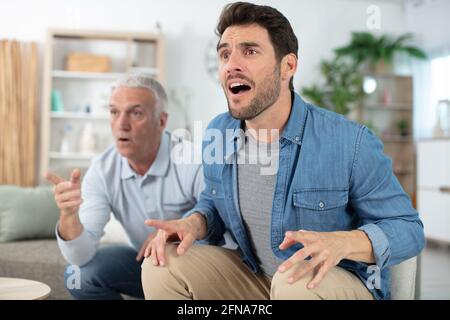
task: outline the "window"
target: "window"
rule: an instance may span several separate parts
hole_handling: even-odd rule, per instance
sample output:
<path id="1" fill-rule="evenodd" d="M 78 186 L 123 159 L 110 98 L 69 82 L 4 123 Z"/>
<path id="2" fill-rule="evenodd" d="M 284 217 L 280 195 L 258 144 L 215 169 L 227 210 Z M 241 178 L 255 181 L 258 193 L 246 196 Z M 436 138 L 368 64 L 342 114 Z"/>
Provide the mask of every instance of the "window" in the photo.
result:
<path id="1" fill-rule="evenodd" d="M 447 56 L 436 58 L 431 61 L 431 101 L 436 113 L 435 118 L 434 136 L 450 136 L 450 55 Z"/>
<path id="2" fill-rule="evenodd" d="M 435 106 L 437 105 L 438 101 L 448 99 L 450 99 L 450 55 L 447 56 L 436 58 L 431 61 L 431 93 L 432 105 Z"/>

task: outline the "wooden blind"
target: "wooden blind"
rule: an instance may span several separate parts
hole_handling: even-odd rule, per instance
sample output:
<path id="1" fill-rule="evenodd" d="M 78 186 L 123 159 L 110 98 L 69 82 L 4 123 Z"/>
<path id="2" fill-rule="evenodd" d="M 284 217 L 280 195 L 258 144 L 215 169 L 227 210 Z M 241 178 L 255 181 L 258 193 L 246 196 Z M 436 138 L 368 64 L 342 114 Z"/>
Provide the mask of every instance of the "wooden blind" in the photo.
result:
<path id="1" fill-rule="evenodd" d="M 34 186 L 36 178 L 37 108 L 37 45 L 33 43 L 25 43 L 8 40 L 0 40 L 0 184 L 9 184 L 23 186 Z"/>

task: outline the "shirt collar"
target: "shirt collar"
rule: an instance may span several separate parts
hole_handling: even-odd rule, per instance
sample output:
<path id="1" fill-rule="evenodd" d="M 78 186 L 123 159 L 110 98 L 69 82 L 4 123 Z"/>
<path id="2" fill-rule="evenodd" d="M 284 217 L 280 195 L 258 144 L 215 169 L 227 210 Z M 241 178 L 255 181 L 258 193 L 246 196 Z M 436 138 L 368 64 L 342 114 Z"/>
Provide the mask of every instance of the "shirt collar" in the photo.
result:
<path id="1" fill-rule="evenodd" d="M 307 105 L 300 96 L 296 92 L 292 92 L 293 101 L 290 115 L 287 123 L 282 133 L 281 137 L 290 141 L 296 144 L 301 145 L 302 143 L 304 130 L 307 118 Z"/>
<path id="2" fill-rule="evenodd" d="M 170 132 L 164 131 L 161 137 L 161 140 L 157 155 L 154 161 L 147 172 L 143 177 L 152 176 L 159 176 L 161 177 L 165 175 L 169 166 L 170 158 Z M 122 157 L 122 166 L 121 179 L 128 179 L 132 177 L 138 177 L 138 175 L 131 167 L 126 157 Z"/>
<path id="3" fill-rule="evenodd" d="M 287 123 L 281 135 L 280 139 L 283 138 L 288 140 L 296 144 L 301 145 L 302 142 L 304 129 L 307 116 L 307 108 L 306 104 L 300 96 L 296 92 L 291 91 L 293 101 L 290 115 Z M 228 137 L 231 141 L 238 140 L 237 149 L 238 151 L 243 141 L 243 131 L 244 125 L 243 121 L 235 120 L 231 128 L 235 130 L 233 134 Z M 226 158 L 227 158 L 233 154 L 228 154 Z"/>

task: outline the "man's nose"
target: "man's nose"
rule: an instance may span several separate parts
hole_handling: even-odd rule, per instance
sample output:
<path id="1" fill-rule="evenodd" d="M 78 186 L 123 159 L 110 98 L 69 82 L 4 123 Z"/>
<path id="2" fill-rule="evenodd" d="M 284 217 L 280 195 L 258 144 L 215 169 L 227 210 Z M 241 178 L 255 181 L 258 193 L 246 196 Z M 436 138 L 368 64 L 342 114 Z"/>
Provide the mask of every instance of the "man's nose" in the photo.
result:
<path id="1" fill-rule="evenodd" d="M 124 130 L 129 130 L 130 128 L 130 122 L 128 118 L 128 115 L 124 114 L 123 114 L 119 116 L 118 121 L 118 125 L 119 129 Z"/>
<path id="2" fill-rule="evenodd" d="M 230 54 L 226 64 L 226 71 L 227 73 L 240 72 L 242 71 L 242 60 L 238 52 L 235 51 L 231 53 Z"/>

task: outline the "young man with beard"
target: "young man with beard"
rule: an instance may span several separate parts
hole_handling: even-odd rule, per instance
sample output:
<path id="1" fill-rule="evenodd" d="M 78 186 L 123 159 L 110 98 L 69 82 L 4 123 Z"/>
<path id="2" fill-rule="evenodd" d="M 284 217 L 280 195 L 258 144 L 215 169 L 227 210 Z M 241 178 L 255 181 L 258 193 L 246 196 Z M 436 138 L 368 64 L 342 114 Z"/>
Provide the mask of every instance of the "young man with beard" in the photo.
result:
<path id="1" fill-rule="evenodd" d="M 388 268 L 418 254 L 424 246 L 423 226 L 408 197 L 393 174 L 390 161 L 383 153 L 383 145 L 366 127 L 349 121 L 341 116 L 306 103 L 294 92 L 292 79 L 297 67 L 297 39 L 287 19 L 278 11 L 270 7 L 238 2 L 226 6 L 220 18 L 217 29 L 220 39 L 217 46 L 219 61 L 219 75 L 228 102 L 229 112 L 216 117 L 208 126 L 223 133 L 222 146 L 232 146 L 232 150 L 224 150 L 225 163 L 206 161 L 208 141 L 204 141 L 203 167 L 206 186 L 196 207 L 181 219 L 171 221 L 151 220 L 145 223 L 159 229 L 145 252 L 152 258 L 144 260 L 142 278 L 145 297 L 152 299 L 389 299 L 390 278 Z M 235 251 L 192 243 L 199 239 L 217 240 L 229 229 L 240 249 Z M 263 174 L 264 164 L 250 160 L 261 160 L 255 150 L 262 147 L 272 149 L 273 160 L 278 162 L 277 171 Z M 370 278 L 375 269 L 379 270 L 380 286 L 371 284 Z M 166 243 L 174 239 L 182 241 L 176 245 Z M 231 136 L 226 134 L 227 129 L 235 132 Z"/>

